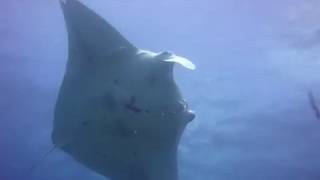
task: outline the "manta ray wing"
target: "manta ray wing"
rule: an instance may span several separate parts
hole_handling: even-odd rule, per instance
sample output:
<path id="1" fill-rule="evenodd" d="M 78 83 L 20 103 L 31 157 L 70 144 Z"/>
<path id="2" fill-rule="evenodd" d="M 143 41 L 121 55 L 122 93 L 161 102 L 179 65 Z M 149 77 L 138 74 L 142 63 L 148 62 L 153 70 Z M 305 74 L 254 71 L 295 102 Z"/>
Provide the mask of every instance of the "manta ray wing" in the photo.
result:
<path id="1" fill-rule="evenodd" d="M 77 0 L 67 0 L 65 1 L 60 1 L 67 27 L 68 32 L 69 44 L 69 52 L 71 56 L 73 52 L 74 53 L 78 53 L 80 51 L 86 51 L 84 52 L 89 53 L 94 57 L 98 55 L 102 56 L 120 48 L 136 49 L 132 44 L 121 35 L 118 31 L 102 18 L 95 13 L 95 12 L 88 8 Z"/>

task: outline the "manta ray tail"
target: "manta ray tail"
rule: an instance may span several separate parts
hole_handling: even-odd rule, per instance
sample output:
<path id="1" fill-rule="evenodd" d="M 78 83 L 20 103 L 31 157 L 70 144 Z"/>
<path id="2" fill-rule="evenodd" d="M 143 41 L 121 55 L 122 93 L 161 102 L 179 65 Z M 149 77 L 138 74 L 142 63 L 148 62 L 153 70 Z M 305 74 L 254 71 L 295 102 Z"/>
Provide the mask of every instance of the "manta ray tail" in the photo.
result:
<path id="1" fill-rule="evenodd" d="M 34 171 L 36 169 L 41 165 L 52 152 L 58 148 L 58 147 L 59 146 L 55 145 L 53 146 L 44 154 L 42 156 L 40 160 L 32 165 L 28 171 L 27 171 L 25 175 L 32 175 L 32 174 Z"/>

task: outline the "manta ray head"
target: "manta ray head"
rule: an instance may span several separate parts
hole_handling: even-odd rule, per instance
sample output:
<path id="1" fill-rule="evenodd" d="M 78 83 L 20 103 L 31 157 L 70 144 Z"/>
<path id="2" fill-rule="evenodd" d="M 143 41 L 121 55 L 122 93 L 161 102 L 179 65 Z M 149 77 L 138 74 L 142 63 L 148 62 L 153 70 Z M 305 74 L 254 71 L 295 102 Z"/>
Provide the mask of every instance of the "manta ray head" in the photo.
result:
<path id="1" fill-rule="evenodd" d="M 55 108 L 54 127 L 52 135 L 52 139 L 55 144 L 85 166 L 113 180 L 177 180 L 177 149 L 180 137 L 187 123 L 194 119 L 195 115 L 189 108 L 187 103 L 182 97 L 173 77 L 173 70 L 174 64 L 180 64 L 193 70 L 194 65 L 186 59 L 169 52 L 155 53 L 137 48 L 127 41 L 110 25 L 99 16 L 76 0 L 67 0 L 62 6 L 68 30 L 69 46 L 69 56 L 66 71 Z"/>

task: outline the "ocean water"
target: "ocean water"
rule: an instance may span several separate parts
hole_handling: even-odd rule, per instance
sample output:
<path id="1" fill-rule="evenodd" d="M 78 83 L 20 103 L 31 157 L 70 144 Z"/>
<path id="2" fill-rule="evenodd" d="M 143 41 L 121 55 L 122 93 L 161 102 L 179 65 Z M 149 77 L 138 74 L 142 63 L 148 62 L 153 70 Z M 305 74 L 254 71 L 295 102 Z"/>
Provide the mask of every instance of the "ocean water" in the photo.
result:
<path id="1" fill-rule="evenodd" d="M 139 47 L 156 51 L 169 50 L 188 58 L 198 66 L 194 72 L 177 66 L 175 70 L 175 79 L 190 106 L 196 113 L 196 119 L 189 123 L 182 137 L 179 149 L 179 180 L 320 180 L 320 120 L 316 115 L 315 107 L 320 106 L 320 22 L 320 0 L 272 0 L 268 1 L 238 0 L 117 0 L 80 0 L 97 12 L 120 31 L 128 40 Z M 42 162 L 37 163 L 52 146 L 51 137 L 54 105 L 63 76 L 67 58 L 67 36 L 63 16 L 58 1 L 52 0 L 7 0 L 0 3 L 0 180 L 101 180 L 106 178 L 86 168 L 58 149 L 50 153 Z M 36 163 L 38 165 L 30 174 L 30 168 Z M 307 96 L 312 93 L 313 101 Z"/>

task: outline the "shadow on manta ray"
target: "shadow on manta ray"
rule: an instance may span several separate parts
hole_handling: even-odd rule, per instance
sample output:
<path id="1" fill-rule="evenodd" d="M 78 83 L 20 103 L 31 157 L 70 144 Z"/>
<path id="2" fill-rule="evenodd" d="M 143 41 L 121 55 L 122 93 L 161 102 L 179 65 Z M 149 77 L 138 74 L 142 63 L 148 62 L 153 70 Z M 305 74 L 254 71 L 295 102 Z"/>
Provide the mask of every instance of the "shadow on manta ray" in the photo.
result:
<path id="1" fill-rule="evenodd" d="M 156 53 L 139 49 L 134 46 L 119 34 L 120 33 L 95 13 L 77 0 L 65 0 L 61 5 L 67 26 L 69 46 L 69 55 L 65 75 L 59 94 L 55 109 L 54 126 L 52 137 L 53 143 L 82 164 L 94 171 L 114 180 L 177 180 L 177 149 L 181 135 L 187 123 L 193 120 L 195 116 L 181 96 L 180 92 L 173 79 L 173 67 L 175 63 L 194 70 L 194 65 L 188 60 L 168 52 Z"/>

